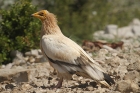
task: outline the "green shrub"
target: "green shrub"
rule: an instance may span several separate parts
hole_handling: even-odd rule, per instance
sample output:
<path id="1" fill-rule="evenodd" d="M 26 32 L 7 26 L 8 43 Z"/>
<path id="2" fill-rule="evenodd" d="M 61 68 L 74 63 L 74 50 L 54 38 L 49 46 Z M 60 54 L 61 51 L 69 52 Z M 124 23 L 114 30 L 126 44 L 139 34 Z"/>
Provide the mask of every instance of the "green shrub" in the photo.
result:
<path id="1" fill-rule="evenodd" d="M 10 51 L 14 50 L 18 50 L 23 52 L 32 49 L 30 48 L 35 48 L 39 47 L 39 41 L 40 33 L 39 29 L 40 29 L 39 21 L 31 17 L 31 14 L 37 11 L 37 8 L 31 4 L 31 0 L 19 0 L 19 1 L 12 5 L 9 10 L 3 10 L 0 12 L 2 16 L 2 19 L 0 25 L 1 25 L 0 30 L 0 64 L 5 64 L 11 62 L 10 53 Z"/>

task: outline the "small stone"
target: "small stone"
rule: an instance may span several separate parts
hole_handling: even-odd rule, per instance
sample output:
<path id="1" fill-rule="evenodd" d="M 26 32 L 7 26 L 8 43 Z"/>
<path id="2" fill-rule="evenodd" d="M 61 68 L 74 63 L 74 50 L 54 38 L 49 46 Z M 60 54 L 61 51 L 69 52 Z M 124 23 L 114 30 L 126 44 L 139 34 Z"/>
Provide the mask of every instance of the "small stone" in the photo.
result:
<path id="1" fill-rule="evenodd" d="M 80 84 L 76 82 L 74 84 L 77 86 Z"/>
<path id="2" fill-rule="evenodd" d="M 89 86 L 85 89 L 89 91 L 91 91 L 95 89 L 91 86 Z"/>
<path id="3" fill-rule="evenodd" d="M 140 20 L 138 18 L 134 18 L 130 24 L 130 25 L 135 26 L 133 25 L 139 26 L 140 24 Z"/>
<path id="4" fill-rule="evenodd" d="M 124 75 L 129 71 L 127 71 L 127 67 L 125 66 L 120 66 L 122 65 L 118 66 L 116 70 L 114 71 L 119 75 L 120 75 L 121 78 L 125 76 Z"/>
<path id="5" fill-rule="evenodd" d="M 19 51 L 17 50 L 13 50 L 14 51 L 11 51 L 10 55 L 12 55 L 10 56 L 14 58 L 17 57 L 18 59 L 22 59 L 23 58 L 23 54 Z"/>
<path id="6" fill-rule="evenodd" d="M 47 62 L 49 60 L 45 59 L 47 58 L 43 56 L 40 58 L 40 62 Z"/>
<path id="7" fill-rule="evenodd" d="M 26 92 L 23 92 L 23 90 L 19 90 L 19 88 L 15 87 L 16 88 L 12 89 L 12 93 L 19 93 L 19 92 L 20 91 L 20 93 L 24 93 Z"/>
<path id="8" fill-rule="evenodd" d="M 90 82 L 92 80 L 90 79 L 86 79 L 88 78 L 84 79 L 86 83 L 87 82 Z"/>
<path id="9" fill-rule="evenodd" d="M 77 81 L 71 81 L 70 84 L 70 86 L 75 86 L 75 82 Z"/>
<path id="10" fill-rule="evenodd" d="M 78 80 L 79 81 L 83 80 L 83 77 L 79 77 Z"/>
<path id="11" fill-rule="evenodd" d="M 131 91 L 132 91 L 131 86 L 131 81 L 129 80 L 130 81 L 126 80 L 120 80 L 122 81 L 118 81 L 117 84 L 116 90 L 120 91 L 121 92 L 127 93 Z"/>
<path id="12" fill-rule="evenodd" d="M 39 59 L 43 57 L 43 55 L 37 55 L 36 58 Z"/>
<path id="13" fill-rule="evenodd" d="M 52 93 L 50 92 L 46 92 L 48 91 L 41 88 L 40 88 L 36 90 L 35 89 L 35 93 Z"/>
<path id="14" fill-rule="evenodd" d="M 21 59 L 20 59 L 16 57 L 14 58 L 12 63 L 15 65 L 21 65 L 25 63 L 26 61 L 24 58 L 24 57 Z"/>
<path id="15" fill-rule="evenodd" d="M 61 89 L 56 89 L 56 93 L 60 93 L 61 91 Z"/>
<path id="16" fill-rule="evenodd" d="M 5 89 L 13 89 L 15 86 L 12 84 L 7 84 L 5 87 Z"/>
<path id="17" fill-rule="evenodd" d="M 126 66 L 126 68 L 129 64 L 130 66 L 130 61 L 129 63 L 127 59 L 121 59 L 120 61 L 120 65 Z"/>
<path id="18" fill-rule="evenodd" d="M 104 35 L 104 31 L 102 30 L 100 31 L 95 31 L 94 35 L 93 36 L 97 38 L 100 36 L 103 36 Z"/>
<path id="19" fill-rule="evenodd" d="M 1 90 L 5 90 L 6 88 L 4 87 L 8 84 L 3 83 L 5 84 L 0 84 L 0 88 Z"/>
<path id="20" fill-rule="evenodd" d="M 32 55 L 29 59 L 29 62 L 33 63 L 34 61 L 35 63 L 35 59 Z"/>
<path id="21" fill-rule="evenodd" d="M 23 72 L 19 72 L 15 74 L 12 78 L 12 80 L 18 83 L 23 82 L 28 82 L 29 80 L 28 75 L 29 75 L 28 71 L 21 71 Z"/>
<path id="22" fill-rule="evenodd" d="M 108 50 L 106 49 L 100 49 L 99 51 L 99 55 L 104 55 L 108 54 Z"/>
<path id="23" fill-rule="evenodd" d="M 114 56 L 116 57 L 113 57 L 109 59 L 107 59 L 106 63 L 112 66 L 113 67 L 119 66 L 120 65 L 119 61 L 120 63 L 120 58 L 118 56 Z M 117 70 L 117 69 L 116 68 L 116 70 Z"/>
<path id="24" fill-rule="evenodd" d="M 126 26 L 124 27 L 118 28 L 117 35 L 119 38 L 127 38 L 134 37 L 134 34 L 132 32 L 132 27 L 130 26 Z"/>
<path id="25" fill-rule="evenodd" d="M 12 69 L 24 69 L 24 67 L 22 66 L 13 66 Z"/>
<path id="26" fill-rule="evenodd" d="M 75 88 L 72 90 L 75 92 L 78 90 Z"/>
<path id="27" fill-rule="evenodd" d="M 41 54 L 42 56 L 42 52 L 41 49 L 37 49 L 40 56 Z"/>
<path id="28" fill-rule="evenodd" d="M 124 77 L 125 80 L 129 79 L 132 80 L 138 79 L 140 76 L 139 72 L 135 70 L 134 71 L 130 71 L 127 73 L 126 74 Z"/>
<path id="29" fill-rule="evenodd" d="M 25 52 L 25 56 L 31 56 L 32 55 L 30 51 L 29 52 Z"/>
<path id="30" fill-rule="evenodd" d="M 47 87 L 48 85 L 48 79 L 44 78 L 42 78 L 42 80 L 43 86 Z"/>
<path id="31" fill-rule="evenodd" d="M 14 64 L 10 63 L 6 65 L 5 68 L 6 69 L 11 69 L 13 65 Z"/>
<path id="32" fill-rule="evenodd" d="M 114 39 L 116 37 L 112 34 L 104 34 L 100 36 L 101 37 L 107 39 Z M 99 38 L 99 39 L 100 39 L 101 38 Z"/>
<path id="33" fill-rule="evenodd" d="M 43 55 L 39 55 L 35 58 L 35 62 L 42 62 Z"/>
<path id="34" fill-rule="evenodd" d="M 27 90 L 33 87 L 29 84 L 24 84 L 20 87 L 24 90 Z"/>
<path id="35" fill-rule="evenodd" d="M 23 60 L 28 61 L 29 60 L 29 56 L 27 56 L 23 58 L 25 59 Z"/>
<path id="36" fill-rule="evenodd" d="M 5 67 L 5 65 L 1 65 L 1 69 L 4 69 Z"/>
<path id="37" fill-rule="evenodd" d="M 53 90 L 49 90 L 45 93 L 57 93 Z M 35 93 L 35 92 L 34 91 L 34 93 Z"/>
<path id="38" fill-rule="evenodd" d="M 132 31 L 136 36 L 140 36 L 140 25 L 138 26 L 134 26 L 132 27 Z"/>
<path id="39" fill-rule="evenodd" d="M 40 55 L 38 54 L 38 50 L 36 49 L 32 50 L 31 51 L 32 56 L 38 57 L 36 56 Z"/>
<path id="40" fill-rule="evenodd" d="M 114 49 L 106 45 L 103 45 L 102 48 L 107 50 L 113 53 L 117 53 L 117 50 Z M 106 52 L 106 54 L 107 54 L 107 53 Z"/>
<path id="41" fill-rule="evenodd" d="M 0 82 L 2 82 L 8 80 L 12 80 L 18 83 L 21 82 L 28 82 L 28 80 L 29 70 L 25 69 L 0 69 Z"/>
<path id="42" fill-rule="evenodd" d="M 115 56 L 113 57 L 117 56 L 118 53 L 112 53 L 112 56 Z"/>
<path id="43" fill-rule="evenodd" d="M 107 25 L 105 29 L 105 33 L 110 34 L 116 35 L 117 33 L 118 26 L 113 24 L 109 24 L 111 25 Z"/>
<path id="44" fill-rule="evenodd" d="M 78 76 L 74 74 L 72 77 L 74 81 L 75 79 L 77 81 L 78 80 Z"/>
<path id="45" fill-rule="evenodd" d="M 137 84 L 133 82 L 131 83 L 131 87 L 134 93 L 135 92 L 139 89 L 139 88 L 138 84 Z"/>
<path id="46" fill-rule="evenodd" d="M 107 92 L 108 93 L 106 88 L 104 88 L 98 87 L 99 93 L 106 93 Z M 111 91 L 111 93 L 112 93 L 112 92 Z"/>
<path id="47" fill-rule="evenodd" d="M 36 81 L 34 82 L 36 86 L 39 86 L 37 87 L 43 86 L 43 83 L 40 81 Z"/>
<path id="48" fill-rule="evenodd" d="M 81 84 L 85 84 L 86 83 L 84 79 L 83 81 L 82 79 Z"/>
<path id="49" fill-rule="evenodd" d="M 135 63 L 128 65 L 127 69 L 130 70 L 135 70 L 140 71 L 140 62 L 135 62 Z"/>

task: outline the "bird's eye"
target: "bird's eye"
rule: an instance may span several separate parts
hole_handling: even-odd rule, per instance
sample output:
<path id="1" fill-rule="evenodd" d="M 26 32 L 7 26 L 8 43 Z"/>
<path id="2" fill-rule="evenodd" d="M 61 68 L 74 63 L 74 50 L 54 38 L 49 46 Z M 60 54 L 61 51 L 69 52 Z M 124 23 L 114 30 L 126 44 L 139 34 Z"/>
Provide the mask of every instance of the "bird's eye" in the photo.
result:
<path id="1" fill-rule="evenodd" d="M 43 13 L 39 13 L 40 17 L 41 16 L 45 15 Z"/>

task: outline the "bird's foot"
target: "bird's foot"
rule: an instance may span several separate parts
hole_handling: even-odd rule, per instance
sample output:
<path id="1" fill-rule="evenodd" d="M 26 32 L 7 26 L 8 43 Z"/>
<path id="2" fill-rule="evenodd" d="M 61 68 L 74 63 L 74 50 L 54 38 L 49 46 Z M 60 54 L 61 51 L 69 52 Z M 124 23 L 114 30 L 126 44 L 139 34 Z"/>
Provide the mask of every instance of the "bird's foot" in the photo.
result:
<path id="1" fill-rule="evenodd" d="M 63 78 L 60 78 L 56 86 L 53 87 L 53 89 L 57 89 L 62 87 Z"/>

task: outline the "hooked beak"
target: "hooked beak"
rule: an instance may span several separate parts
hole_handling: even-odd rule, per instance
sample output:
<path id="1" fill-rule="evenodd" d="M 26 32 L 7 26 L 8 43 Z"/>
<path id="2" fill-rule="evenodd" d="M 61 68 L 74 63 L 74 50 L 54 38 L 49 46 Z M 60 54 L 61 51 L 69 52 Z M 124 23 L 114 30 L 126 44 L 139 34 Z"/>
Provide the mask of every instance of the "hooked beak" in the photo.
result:
<path id="1" fill-rule="evenodd" d="M 37 17 L 39 15 L 36 13 L 30 15 L 33 17 Z"/>

